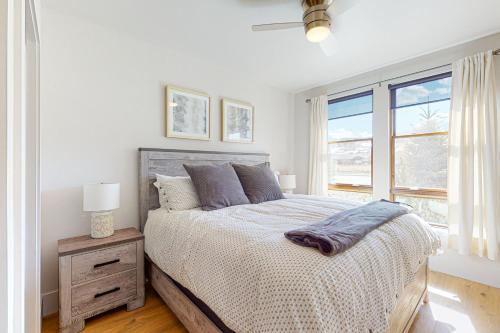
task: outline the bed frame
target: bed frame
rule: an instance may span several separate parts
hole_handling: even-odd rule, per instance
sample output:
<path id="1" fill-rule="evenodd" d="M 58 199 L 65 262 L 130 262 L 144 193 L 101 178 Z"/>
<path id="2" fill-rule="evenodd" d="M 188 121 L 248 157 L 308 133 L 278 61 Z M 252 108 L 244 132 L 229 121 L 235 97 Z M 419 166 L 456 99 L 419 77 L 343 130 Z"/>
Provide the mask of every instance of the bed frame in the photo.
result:
<path id="1" fill-rule="evenodd" d="M 153 185 L 156 173 L 171 176 L 187 176 L 182 164 L 220 164 L 230 162 L 251 165 L 265 163 L 269 164 L 269 154 L 186 150 L 139 148 L 139 193 L 140 215 L 140 227 L 142 232 L 147 219 L 148 211 L 159 207 L 158 192 Z M 225 331 L 220 324 L 216 324 L 214 320 L 210 319 L 207 310 L 197 305 L 183 288 L 177 285 L 173 280 L 146 257 L 150 283 L 164 301 L 190 333 L 206 332 L 211 333 L 221 333 Z M 422 262 L 413 281 L 405 287 L 401 295 L 397 295 L 398 301 L 389 319 L 390 325 L 386 333 L 407 333 L 422 303 L 427 302 L 428 264 L 427 260 Z"/>

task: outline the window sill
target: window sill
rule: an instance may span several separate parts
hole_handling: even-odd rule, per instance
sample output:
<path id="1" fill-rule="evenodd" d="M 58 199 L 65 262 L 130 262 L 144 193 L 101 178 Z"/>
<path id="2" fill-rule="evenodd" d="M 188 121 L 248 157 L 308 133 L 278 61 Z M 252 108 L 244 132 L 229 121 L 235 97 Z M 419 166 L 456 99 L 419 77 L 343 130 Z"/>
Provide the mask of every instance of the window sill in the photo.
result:
<path id="1" fill-rule="evenodd" d="M 395 196 L 408 196 L 428 198 L 439 199 L 446 199 L 447 197 L 447 192 L 446 190 L 436 189 L 420 189 L 416 190 L 408 188 L 403 188 L 399 187 L 391 190 L 391 194 Z"/>
<path id="2" fill-rule="evenodd" d="M 373 192 L 372 187 L 372 186 L 365 185 L 361 185 L 341 184 L 329 184 L 328 187 L 329 190 L 340 191 L 354 192 L 367 193 L 371 194 Z"/>

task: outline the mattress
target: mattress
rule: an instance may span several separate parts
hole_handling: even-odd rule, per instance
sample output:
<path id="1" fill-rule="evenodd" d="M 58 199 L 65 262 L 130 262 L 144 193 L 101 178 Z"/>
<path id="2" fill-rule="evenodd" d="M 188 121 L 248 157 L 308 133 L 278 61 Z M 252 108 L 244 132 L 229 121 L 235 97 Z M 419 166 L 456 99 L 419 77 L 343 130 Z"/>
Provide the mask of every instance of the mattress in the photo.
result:
<path id="1" fill-rule="evenodd" d="M 319 221 L 337 212 L 355 207 L 360 203 L 321 197 L 294 195 L 286 199 L 251 205 L 234 206 L 214 211 L 195 210 L 172 212 L 162 209 L 150 211 L 144 232 L 146 253 L 157 266 L 204 303 L 233 331 L 244 332 L 385 332 L 390 314 L 397 301 L 397 296 L 414 277 L 418 267 L 440 246 L 438 237 L 418 215 L 408 214 L 395 219 L 368 234 L 365 238 L 344 253 L 331 257 L 323 256 L 315 249 L 298 246 L 284 238 L 283 232 Z"/>

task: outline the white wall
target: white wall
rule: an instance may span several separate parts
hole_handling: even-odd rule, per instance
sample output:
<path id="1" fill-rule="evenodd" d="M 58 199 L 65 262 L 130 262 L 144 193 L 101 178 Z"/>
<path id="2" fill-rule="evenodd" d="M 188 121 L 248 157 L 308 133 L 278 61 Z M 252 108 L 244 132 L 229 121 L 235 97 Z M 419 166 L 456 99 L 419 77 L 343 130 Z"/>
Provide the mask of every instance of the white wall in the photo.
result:
<path id="1" fill-rule="evenodd" d="M 390 181 L 389 100 L 388 83 L 396 83 L 427 76 L 451 70 L 449 66 L 379 84 L 370 85 L 372 83 L 451 63 L 460 58 L 477 52 L 500 47 L 500 33 L 423 56 L 348 79 L 315 88 L 296 94 L 294 99 L 295 111 L 295 122 L 294 127 L 295 137 L 294 160 L 294 172 L 297 176 L 297 193 L 306 193 L 307 187 L 309 144 L 309 106 L 304 99 L 323 94 L 331 94 L 366 85 L 370 86 L 337 95 L 338 97 L 370 89 L 374 90 L 373 141 L 374 158 L 373 163 L 373 190 L 374 198 L 389 198 L 390 192 Z M 447 249 L 444 254 L 431 259 L 431 269 L 459 276 L 494 286 L 500 287 L 500 262 L 492 262 L 486 259 L 472 256 L 460 256 L 453 251 Z M 496 57 L 497 82 L 500 83 L 500 58 Z M 444 247 L 446 247 L 446 232 L 441 231 Z M 500 111 L 500 84 L 498 84 L 498 99 Z"/>
<path id="2" fill-rule="evenodd" d="M 287 93 L 252 82 L 229 68 L 216 68 L 194 54 L 178 54 L 174 45 L 154 45 L 133 38 L 120 32 L 48 9 L 42 8 L 43 27 L 41 54 L 41 67 L 42 195 L 42 291 L 45 295 L 44 314 L 57 310 L 58 267 L 57 262 L 57 239 L 90 233 L 89 215 L 82 213 L 82 184 L 104 181 L 121 183 L 121 208 L 115 212 L 116 228 L 138 226 L 138 147 L 266 152 L 271 153 L 271 167 L 285 172 L 290 169 L 293 144 L 291 129 L 294 120 L 292 97 Z M 212 96 L 212 138 L 210 142 L 170 139 L 164 138 L 164 87 L 168 83 L 204 91 Z M 255 107 L 255 144 L 230 144 L 220 142 L 220 96 L 224 96 L 251 102 Z"/>

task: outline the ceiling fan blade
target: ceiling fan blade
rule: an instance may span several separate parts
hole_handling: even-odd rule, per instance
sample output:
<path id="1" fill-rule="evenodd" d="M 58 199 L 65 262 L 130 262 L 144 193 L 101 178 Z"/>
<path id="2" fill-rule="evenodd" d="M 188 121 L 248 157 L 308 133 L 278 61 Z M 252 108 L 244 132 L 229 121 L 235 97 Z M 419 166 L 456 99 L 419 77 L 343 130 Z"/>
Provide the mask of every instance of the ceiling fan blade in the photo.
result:
<path id="1" fill-rule="evenodd" d="M 334 0 L 332 4 L 330 6 L 328 10 L 329 14 L 332 16 L 337 16 L 341 15 L 359 4 L 362 0 Z"/>
<path id="2" fill-rule="evenodd" d="M 281 30 L 294 28 L 303 27 L 305 23 L 301 22 L 284 22 L 282 23 L 261 24 L 259 25 L 252 25 L 252 31 L 258 32 L 260 31 L 264 31 Z"/>
<path id="3" fill-rule="evenodd" d="M 333 35 L 335 34 L 330 34 L 325 40 L 319 43 L 321 48 L 323 52 L 326 56 L 332 56 L 337 53 L 338 49 L 338 39 Z"/>

